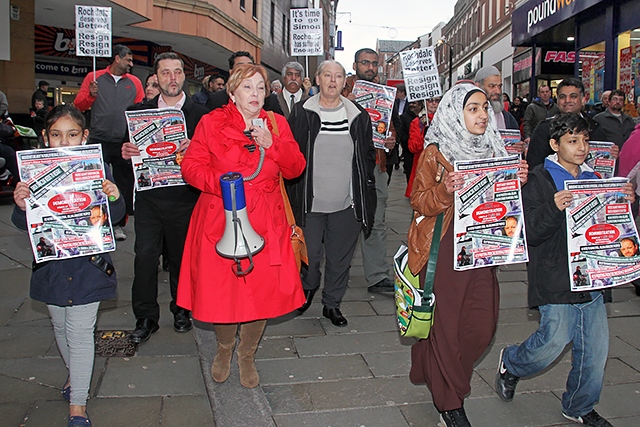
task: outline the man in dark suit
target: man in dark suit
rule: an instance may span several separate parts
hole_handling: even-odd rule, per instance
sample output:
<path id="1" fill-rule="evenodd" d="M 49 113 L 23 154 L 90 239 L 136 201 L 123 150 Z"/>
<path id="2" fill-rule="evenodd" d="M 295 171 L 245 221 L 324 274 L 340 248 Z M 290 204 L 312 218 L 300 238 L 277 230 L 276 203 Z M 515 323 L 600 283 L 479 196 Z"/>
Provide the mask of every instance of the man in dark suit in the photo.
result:
<path id="1" fill-rule="evenodd" d="M 137 320 L 135 329 L 130 336 L 130 342 L 141 343 L 149 339 L 150 335 L 158 330 L 160 311 L 157 301 L 158 285 L 157 280 L 158 260 L 163 248 L 163 241 L 166 241 L 170 280 L 171 301 L 170 308 L 174 316 L 174 331 L 179 332 L 188 332 L 192 327 L 189 311 L 176 305 L 177 288 L 180 268 L 185 240 L 192 211 L 200 193 L 188 184 L 173 186 L 162 186 L 138 192 L 135 199 L 135 211 L 134 222 L 136 234 L 134 269 L 134 279 L 132 289 L 132 307 Z M 179 153 L 187 149 L 200 118 L 209 111 L 206 107 L 193 101 L 183 90 L 185 79 L 183 60 L 173 52 L 165 52 L 156 57 L 155 68 L 161 93 L 151 100 L 138 104 L 130 109 L 140 110 L 160 108 L 177 108 L 183 111 L 185 117 L 188 138 L 180 142 Z M 122 157 L 127 160 L 140 154 L 138 147 L 130 142 L 124 142 L 122 149 Z"/>
<path id="2" fill-rule="evenodd" d="M 250 53 L 245 51 L 236 51 L 229 59 L 229 71 L 230 75 L 235 66 L 245 64 L 254 64 L 254 60 Z M 225 90 L 224 90 L 211 93 L 207 102 L 206 105 L 210 110 L 214 110 L 223 106 L 229 102 L 229 96 Z M 268 94 L 265 99 L 263 108 L 267 111 L 272 111 L 282 115 L 283 112 L 278 103 L 276 96 L 273 94 Z"/>
<path id="3" fill-rule="evenodd" d="M 308 92 L 311 87 L 303 88 L 303 80 L 304 68 L 300 63 L 293 61 L 286 63 L 282 70 L 283 89 L 280 93 L 276 95 L 280 107 L 285 117 L 288 118 L 292 107 L 298 102 L 303 101 L 309 98 Z"/>

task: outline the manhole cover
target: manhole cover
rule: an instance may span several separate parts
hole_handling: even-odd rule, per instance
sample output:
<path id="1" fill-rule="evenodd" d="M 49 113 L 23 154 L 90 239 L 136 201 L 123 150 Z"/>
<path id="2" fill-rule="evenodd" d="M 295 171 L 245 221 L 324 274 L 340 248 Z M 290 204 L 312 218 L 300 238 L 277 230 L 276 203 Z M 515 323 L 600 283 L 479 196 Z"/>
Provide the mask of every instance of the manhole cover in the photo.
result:
<path id="1" fill-rule="evenodd" d="M 137 348 L 137 344 L 131 343 L 128 338 L 132 330 L 95 330 L 95 355 L 102 357 L 129 357 L 134 355 Z"/>

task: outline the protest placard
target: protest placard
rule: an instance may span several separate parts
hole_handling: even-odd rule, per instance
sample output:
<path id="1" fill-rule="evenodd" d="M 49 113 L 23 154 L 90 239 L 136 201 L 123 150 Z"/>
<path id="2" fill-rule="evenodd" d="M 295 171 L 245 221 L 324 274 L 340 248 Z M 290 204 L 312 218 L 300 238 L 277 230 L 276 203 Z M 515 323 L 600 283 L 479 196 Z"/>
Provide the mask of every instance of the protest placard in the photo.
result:
<path id="1" fill-rule="evenodd" d="M 515 143 L 516 144 L 521 141 L 521 135 L 519 130 L 511 129 L 499 129 L 500 135 L 504 143 L 505 148 L 508 154 L 520 154 L 520 150 L 515 147 Z"/>
<path id="2" fill-rule="evenodd" d="M 36 263 L 55 259 L 71 258 L 116 250 L 111 222 L 107 196 L 102 189 L 102 183 L 105 177 L 100 144 L 35 150 L 17 151 L 17 157 L 21 180 L 29 186 L 31 196 L 26 199 L 28 230 L 29 237 Z"/>
<path id="3" fill-rule="evenodd" d="M 464 173 L 464 183 L 463 188 L 455 192 L 454 230 L 454 269 L 458 271 L 489 266 L 519 263 L 528 261 L 520 182 L 517 176 L 520 156 L 514 155 L 507 157 L 454 162 L 454 171 Z"/>
<path id="4" fill-rule="evenodd" d="M 566 218 L 568 255 L 568 272 L 572 291 L 587 291 L 606 288 L 628 283 L 640 277 L 640 254 L 638 250 L 639 237 L 631 211 L 630 203 L 626 200 L 623 190 L 628 181 L 625 177 L 599 180 L 573 180 L 565 181 L 565 189 L 571 191 L 573 198 L 571 205 L 565 209 Z"/>
<path id="5" fill-rule="evenodd" d="M 320 56 L 324 55 L 322 9 L 314 9 L 302 8 L 300 9 L 290 9 L 291 56 Z"/>
<path id="6" fill-rule="evenodd" d="M 125 112 L 129 129 L 130 141 L 140 149 L 140 155 L 131 158 L 135 181 L 135 190 L 139 191 L 168 186 L 185 185 L 181 174 L 180 163 L 185 153 L 179 151 L 180 142 L 187 137 L 186 125 L 183 111 L 172 108 L 160 108 Z"/>
<path id="7" fill-rule="evenodd" d="M 407 91 L 407 101 L 410 102 L 438 97 L 442 95 L 434 47 L 425 47 L 427 48 L 409 50 L 399 52 L 400 54 L 405 84 Z"/>
<path id="8" fill-rule="evenodd" d="M 611 154 L 611 150 L 614 145 L 614 142 L 589 141 L 589 152 L 584 162 L 595 171 L 594 172 L 604 179 L 613 177 L 615 168 L 616 159 Z"/>
<path id="9" fill-rule="evenodd" d="M 372 123 L 373 133 L 373 141 L 376 148 L 386 149 L 384 143 L 388 135 L 392 112 L 397 89 L 393 87 L 386 86 L 362 80 L 357 80 L 354 85 L 352 92 L 355 97 L 355 101 L 368 112 Z"/>
<path id="10" fill-rule="evenodd" d="M 112 35 L 112 30 L 111 7 L 103 7 L 76 5 L 75 8 L 76 30 L 76 56 L 111 57 Z"/>

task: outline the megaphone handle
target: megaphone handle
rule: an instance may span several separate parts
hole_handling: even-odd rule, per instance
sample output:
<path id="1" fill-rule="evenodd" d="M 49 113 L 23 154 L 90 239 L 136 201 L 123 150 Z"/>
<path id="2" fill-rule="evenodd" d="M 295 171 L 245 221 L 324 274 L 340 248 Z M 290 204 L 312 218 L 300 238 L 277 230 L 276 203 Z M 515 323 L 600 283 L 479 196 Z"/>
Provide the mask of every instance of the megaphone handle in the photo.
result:
<path id="1" fill-rule="evenodd" d="M 260 172 L 263 166 L 265 155 L 265 151 L 264 147 L 260 146 L 258 147 L 260 154 L 260 156 L 258 165 L 255 171 L 250 175 L 246 177 L 243 177 L 243 181 L 248 181 L 252 180 L 256 178 Z"/>
<path id="2" fill-rule="evenodd" d="M 234 248 L 237 248 L 238 244 L 238 228 L 240 228 L 241 236 L 244 242 L 244 247 L 246 248 L 249 262 L 249 267 L 245 270 L 242 269 L 240 258 L 234 257 L 235 264 L 231 267 L 233 272 L 238 276 L 245 276 L 253 270 L 254 265 L 250 249 L 248 251 L 249 245 L 242 229 L 242 225 L 237 216 L 236 191 L 235 182 L 230 182 L 231 196 L 232 218 L 234 234 Z M 261 160 L 264 160 L 264 150 L 261 151 Z M 257 172 L 261 169 L 262 161 L 259 165 Z M 255 173 L 256 177 L 257 173 Z"/>

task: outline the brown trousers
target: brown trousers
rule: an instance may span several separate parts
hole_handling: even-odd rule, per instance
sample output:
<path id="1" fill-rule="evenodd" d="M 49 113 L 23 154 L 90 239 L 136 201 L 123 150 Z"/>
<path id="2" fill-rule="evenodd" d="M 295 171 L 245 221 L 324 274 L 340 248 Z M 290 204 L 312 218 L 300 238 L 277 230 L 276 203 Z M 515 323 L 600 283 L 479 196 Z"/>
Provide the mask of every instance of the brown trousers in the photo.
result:
<path id="1" fill-rule="evenodd" d="M 434 292 L 436 296 L 436 305 L 434 322 L 428 339 L 419 341 L 412 346 L 410 380 L 415 384 L 426 384 L 431 392 L 434 404 L 438 411 L 442 412 L 462 408 L 465 396 L 471 392 L 470 384 L 474 363 L 484 352 L 490 344 L 496 329 L 499 309 L 499 289 L 494 266 L 457 272 L 453 270 L 454 257 L 452 224 L 442 239 L 438 257 L 434 285 Z"/>

